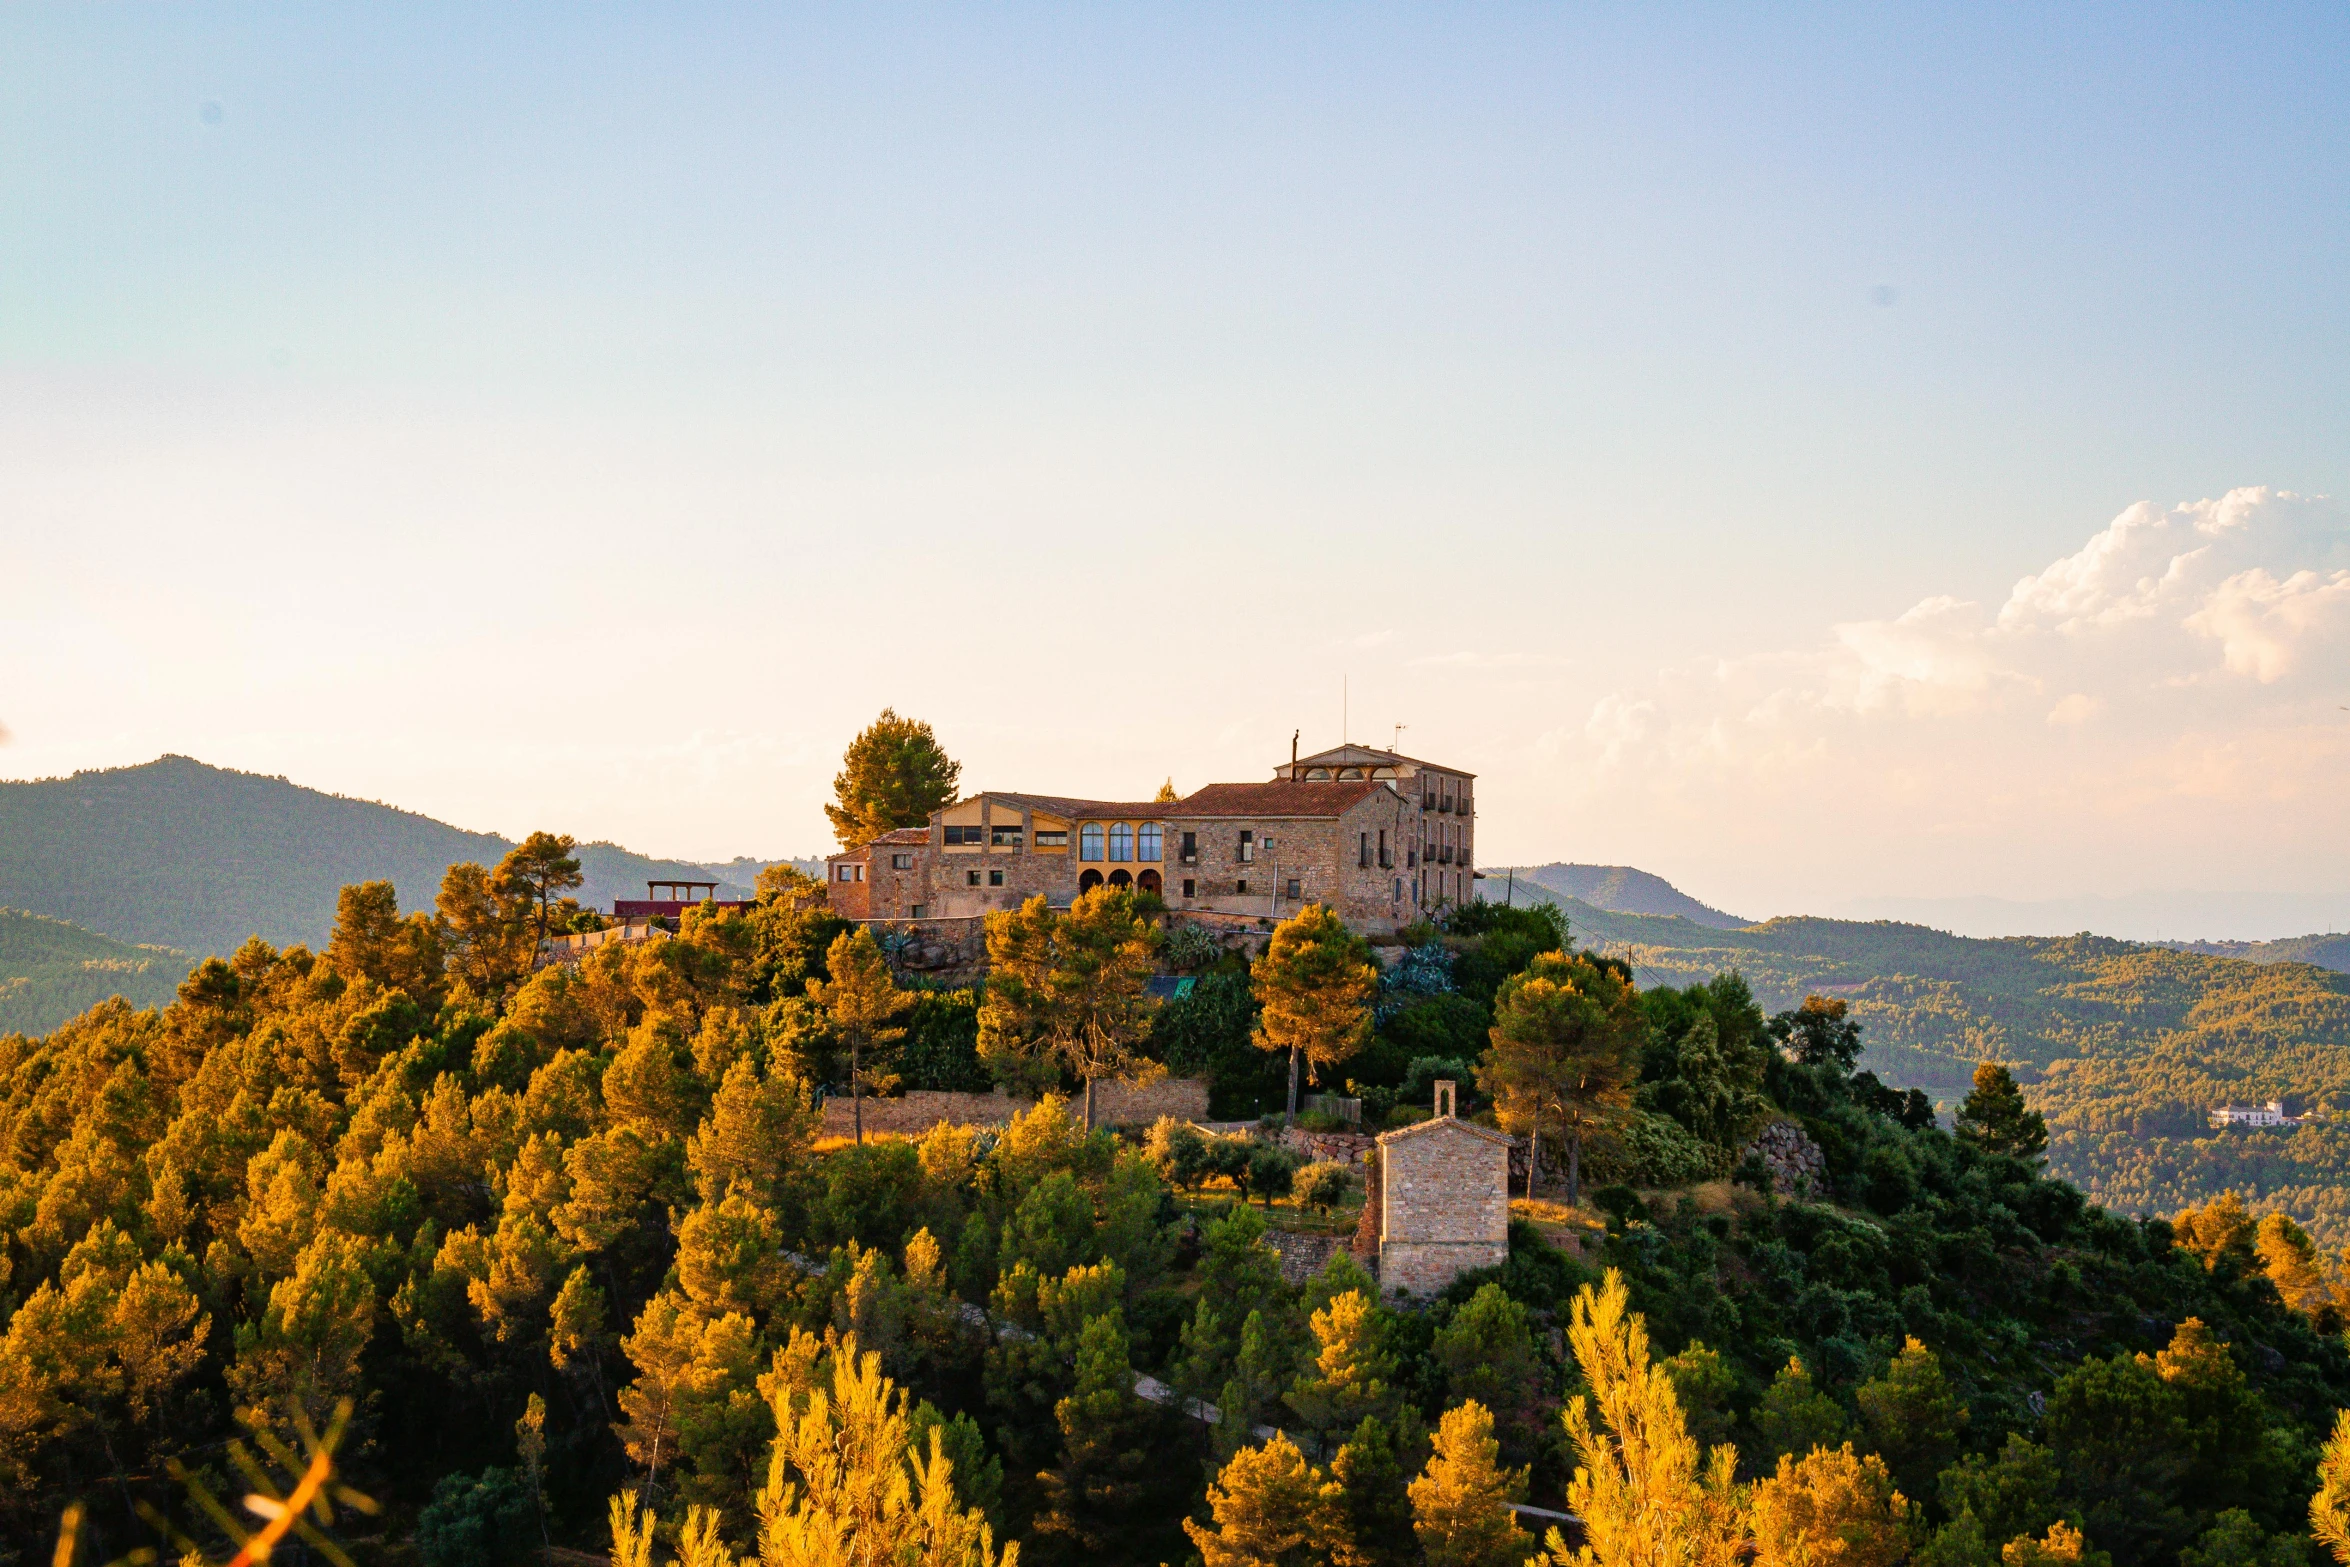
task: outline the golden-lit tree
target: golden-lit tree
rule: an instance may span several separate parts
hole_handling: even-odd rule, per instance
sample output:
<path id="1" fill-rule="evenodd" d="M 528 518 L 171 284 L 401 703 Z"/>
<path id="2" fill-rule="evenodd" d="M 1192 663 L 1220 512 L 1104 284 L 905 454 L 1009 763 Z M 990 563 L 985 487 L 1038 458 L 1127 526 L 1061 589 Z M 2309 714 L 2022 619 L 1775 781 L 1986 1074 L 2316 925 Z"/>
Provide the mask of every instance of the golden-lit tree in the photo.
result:
<path id="1" fill-rule="evenodd" d="M 851 1089 L 856 1143 L 863 1144 L 862 1097 L 868 1081 L 867 1055 L 884 1058 L 905 1037 L 905 1028 L 893 1021 L 913 1007 L 914 997 L 896 986 L 887 962 L 869 928 L 836 936 L 825 956 L 830 979 L 810 982 L 807 994 L 825 1011 L 834 1030 L 849 1044 L 851 1056 Z M 892 1075 L 885 1086 L 896 1083 Z"/>
<path id="2" fill-rule="evenodd" d="M 844 754 L 842 771 L 834 779 L 834 799 L 824 809 L 842 848 L 853 850 L 896 828 L 926 825 L 933 813 L 954 801 L 961 767 L 946 754 L 927 723 L 901 717 L 886 707 L 876 720 L 854 738 Z"/>
<path id="3" fill-rule="evenodd" d="M 1207 1489 L 1212 1528 L 1186 1518 L 1182 1525 L 1207 1567 L 1321 1567 L 1348 1546 L 1340 1486 L 1309 1463 L 1287 1436 L 1277 1435 L 1265 1444 L 1238 1449 Z"/>
<path id="4" fill-rule="evenodd" d="M 1510 1567 L 1524 1560 L 1533 1540 L 1519 1527 L 1509 1504 L 1525 1499 L 1527 1471 L 1503 1468 L 1489 1410 L 1472 1399 L 1445 1412 L 1433 1437 L 1431 1456 L 1423 1473 L 1408 1486 L 1416 1533 L 1429 1567 Z"/>
<path id="5" fill-rule="evenodd" d="M 1895 1567 L 1907 1553 L 1916 1518 L 1910 1503 L 1895 1487 L 1890 1473 L 1878 1455 L 1859 1456 L 1849 1442 L 1836 1449 L 1814 1448 L 1800 1459 L 1782 1454 L 1775 1473 L 1755 1484 L 1750 1500 L 1756 1567 Z"/>
<path id="6" fill-rule="evenodd" d="M 2350 1410 L 2340 1410 L 2321 1454 L 2318 1470 L 2319 1485 L 2310 1502 L 2308 1513 L 2312 1535 L 2331 1552 L 2341 1567 L 2350 1567 Z"/>
<path id="7" fill-rule="evenodd" d="M 1056 915 L 1040 894 L 1015 909 L 987 916 L 989 980 L 979 1019 L 979 1052 L 999 1078 L 1040 1090 L 1051 1086 L 1065 1069 L 1082 1078 L 1086 1088 L 1084 1123 L 1088 1133 L 1094 1127 L 1096 1081 L 1132 1074 L 1155 1007 L 1146 990 L 1156 962 L 1157 928 L 1137 911 L 1132 893 L 1101 886 L 1080 895 L 1065 914 Z"/>
<path id="8" fill-rule="evenodd" d="M 1573 1304 L 1569 1338 L 1588 1391 L 1569 1404 L 1563 1421 L 1581 1462 L 1568 1488 L 1568 1508 L 1584 1520 L 1586 1542 L 1580 1554 L 1569 1552 L 1555 1527 L 1547 1534 L 1545 1564 L 1581 1561 L 1591 1567 L 1739 1567 L 1748 1538 L 1735 1474 L 1736 1452 L 1725 1443 L 1702 1455 L 1687 1430 L 1669 1371 L 1650 1362 L 1646 1325 L 1628 1310 L 1628 1291 L 1620 1272 L 1609 1269 L 1599 1290 L 1584 1287 Z"/>
<path id="9" fill-rule="evenodd" d="M 1280 924 L 1251 971 L 1252 988 L 1261 1008 L 1254 1042 L 1263 1050 L 1289 1056 L 1287 1115 L 1293 1121 L 1297 1110 L 1301 1059 L 1318 1083 L 1320 1071 L 1352 1057 L 1369 1037 L 1379 969 L 1366 944 L 1327 905 L 1311 903 Z"/>

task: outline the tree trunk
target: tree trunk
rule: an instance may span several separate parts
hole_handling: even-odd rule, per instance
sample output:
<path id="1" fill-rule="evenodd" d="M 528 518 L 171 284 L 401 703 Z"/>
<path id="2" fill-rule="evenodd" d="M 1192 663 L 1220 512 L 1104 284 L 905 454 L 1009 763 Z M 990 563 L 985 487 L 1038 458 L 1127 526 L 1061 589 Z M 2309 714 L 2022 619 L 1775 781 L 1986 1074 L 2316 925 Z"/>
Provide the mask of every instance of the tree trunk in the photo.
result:
<path id="1" fill-rule="evenodd" d="M 1297 1049 L 1293 1046 L 1290 1053 L 1288 1095 L 1285 1125 L 1294 1125 L 1296 1117 L 1299 1094 L 1299 1057 Z"/>
<path id="2" fill-rule="evenodd" d="M 1096 1104 L 1095 1099 L 1095 1078 L 1089 1074 L 1085 1080 L 1085 1093 L 1084 1128 L 1086 1135 L 1090 1137 L 1095 1127 Z"/>
<path id="3" fill-rule="evenodd" d="M 1579 1164 L 1580 1142 L 1579 1134 L 1571 1134 L 1568 1139 L 1568 1200 L 1570 1208 L 1579 1206 Z"/>
<path id="4" fill-rule="evenodd" d="M 861 1042 L 852 1037 L 852 1105 L 855 1145 L 862 1146 L 861 1084 Z"/>
<path id="5" fill-rule="evenodd" d="M 1539 1114 L 1538 1109 L 1531 1114 L 1528 1153 L 1528 1171 L 1526 1181 L 1526 1199 L 1530 1202 L 1534 1199 L 1539 1152 Z"/>

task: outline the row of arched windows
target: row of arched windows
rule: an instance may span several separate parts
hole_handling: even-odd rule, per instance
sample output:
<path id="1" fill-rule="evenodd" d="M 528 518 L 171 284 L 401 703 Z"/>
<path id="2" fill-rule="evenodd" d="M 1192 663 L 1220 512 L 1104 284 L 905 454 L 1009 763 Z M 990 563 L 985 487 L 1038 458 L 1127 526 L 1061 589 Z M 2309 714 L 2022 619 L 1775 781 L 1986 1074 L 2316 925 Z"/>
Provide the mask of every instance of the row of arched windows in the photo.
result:
<path id="1" fill-rule="evenodd" d="M 1163 858 L 1163 829 L 1160 823 L 1084 823 L 1079 832 L 1080 861 L 1157 862 Z"/>

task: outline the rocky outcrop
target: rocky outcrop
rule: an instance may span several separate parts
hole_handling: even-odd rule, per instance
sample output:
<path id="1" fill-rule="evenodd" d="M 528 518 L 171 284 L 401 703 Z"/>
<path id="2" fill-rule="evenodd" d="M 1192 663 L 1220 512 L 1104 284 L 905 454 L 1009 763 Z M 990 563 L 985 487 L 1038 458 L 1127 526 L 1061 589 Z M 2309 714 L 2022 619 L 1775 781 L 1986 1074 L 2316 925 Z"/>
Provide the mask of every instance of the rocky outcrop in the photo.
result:
<path id="1" fill-rule="evenodd" d="M 1770 1174 L 1773 1190 L 1777 1195 L 1819 1200 L 1833 1195 L 1823 1155 L 1817 1144 L 1793 1120 L 1777 1119 L 1768 1125 L 1738 1153 L 1740 1166 L 1750 1159 L 1759 1159 Z"/>

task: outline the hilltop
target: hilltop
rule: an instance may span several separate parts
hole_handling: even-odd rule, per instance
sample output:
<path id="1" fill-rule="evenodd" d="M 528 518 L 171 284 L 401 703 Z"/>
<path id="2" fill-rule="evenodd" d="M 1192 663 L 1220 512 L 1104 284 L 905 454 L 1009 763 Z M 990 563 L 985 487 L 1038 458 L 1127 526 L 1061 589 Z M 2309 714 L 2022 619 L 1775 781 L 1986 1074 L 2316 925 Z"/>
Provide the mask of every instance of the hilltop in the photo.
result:
<path id="1" fill-rule="evenodd" d="M 286 780 L 213 767 L 186 757 L 166 756 L 147 764 L 30 782 L 0 782 L 0 904 L 64 920 L 130 943 L 163 945 L 200 956 L 229 953 L 255 933 L 274 944 L 323 942 L 332 925 L 339 888 L 349 883 L 384 878 L 396 884 L 402 908 L 430 908 L 446 867 L 466 860 L 494 865 L 513 845 L 500 835 L 467 831 L 414 812 L 303 787 Z M 648 876 L 707 877 L 713 873 L 694 863 L 649 858 L 607 843 L 582 844 L 582 903 L 601 906 L 617 896 L 641 896 Z M 720 896 L 746 897 L 752 869 L 739 886 L 723 875 Z"/>

